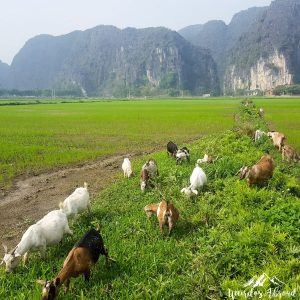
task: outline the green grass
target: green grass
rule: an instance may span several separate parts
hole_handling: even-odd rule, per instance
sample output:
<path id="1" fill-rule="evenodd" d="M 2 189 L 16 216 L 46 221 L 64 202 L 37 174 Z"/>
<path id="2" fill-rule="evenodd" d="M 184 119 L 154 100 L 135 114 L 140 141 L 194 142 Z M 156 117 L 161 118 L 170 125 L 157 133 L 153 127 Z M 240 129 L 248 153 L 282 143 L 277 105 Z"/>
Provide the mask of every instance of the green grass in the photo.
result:
<path id="1" fill-rule="evenodd" d="M 269 124 L 270 129 L 282 132 L 286 135 L 287 138 L 286 143 L 296 148 L 299 153 L 300 151 L 300 98 L 275 98 L 254 100 L 255 104 L 259 107 L 263 107 L 265 111 L 265 118 Z"/>
<path id="2" fill-rule="evenodd" d="M 180 144 L 186 141 L 190 141 L 210 133 L 222 131 L 231 127 L 233 123 L 232 116 L 237 104 L 237 100 L 150 100 L 148 101 L 107 101 L 83 103 L 65 103 L 30 105 L 0 106 L 0 186 L 9 186 L 14 178 L 21 174 L 29 175 L 37 172 L 59 168 L 104 156 L 134 152 L 149 151 L 164 147 L 168 141 L 172 140 Z"/>
<path id="3" fill-rule="evenodd" d="M 38 255 L 33 256 L 27 267 L 18 266 L 15 274 L 5 274 L 2 268 L 0 272 L 0 299 L 38 299 L 41 289 L 35 282 L 36 279 L 53 278 L 59 270 L 68 252 L 76 241 L 91 225 L 101 222 L 104 241 L 111 255 L 118 261 L 109 268 L 105 267 L 102 257 L 93 270 L 90 282 L 85 283 L 82 277 L 71 280 L 71 291 L 65 296 L 62 290 L 59 299 L 227 299 L 229 290 L 243 290 L 242 285 L 254 276 L 264 273 L 276 277 L 285 283 L 281 291 L 298 290 L 295 299 L 299 299 L 300 261 L 299 201 L 300 191 L 299 184 L 294 177 L 300 175 L 300 165 L 282 163 L 280 155 L 267 138 L 254 145 L 253 139 L 243 133 L 246 127 L 242 126 L 239 130 L 210 135 L 190 145 L 191 151 L 191 162 L 176 166 L 174 160 L 167 157 L 165 151 L 155 153 L 151 155 L 158 163 L 160 174 L 158 181 L 161 192 L 180 210 L 180 218 L 171 237 L 160 235 L 156 217 L 148 221 L 143 211 L 145 204 L 161 201 L 160 194 L 154 189 L 141 194 L 138 176 L 128 180 L 122 178 L 122 173 L 116 183 L 102 192 L 93 200 L 92 215 L 84 214 L 73 224 L 74 236 L 65 238 L 62 246 L 56 246 L 48 249 L 49 256 L 47 261 L 41 261 Z M 273 178 L 263 187 L 248 187 L 245 180 L 240 181 L 235 174 L 241 166 L 254 164 L 268 149 L 277 163 Z M 188 184 L 188 180 L 194 166 L 194 162 L 207 151 L 211 154 L 220 156 L 215 163 L 202 166 L 208 176 L 208 185 L 198 197 L 189 199 L 180 193 L 180 189 Z M 263 120 L 241 109 L 244 114 L 238 121 L 248 123 L 252 120 L 253 126 L 264 126 Z M 146 157 L 133 162 L 134 171 L 138 173 Z M 266 287 L 254 289 L 263 293 L 262 299 L 269 299 Z M 280 299 L 291 299 L 289 296 Z"/>

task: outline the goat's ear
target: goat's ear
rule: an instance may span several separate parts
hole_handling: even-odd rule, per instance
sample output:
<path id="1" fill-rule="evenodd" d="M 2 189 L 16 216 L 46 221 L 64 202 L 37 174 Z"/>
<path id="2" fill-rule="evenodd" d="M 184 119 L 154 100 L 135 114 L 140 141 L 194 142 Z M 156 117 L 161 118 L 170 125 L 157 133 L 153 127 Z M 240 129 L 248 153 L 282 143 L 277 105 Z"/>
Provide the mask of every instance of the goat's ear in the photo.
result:
<path id="1" fill-rule="evenodd" d="M 1 266 L 4 262 L 4 261 L 3 259 L 0 264 Z"/>
<path id="2" fill-rule="evenodd" d="M 198 191 L 196 190 L 192 190 L 192 192 L 193 194 L 198 195 Z"/>
<path id="3" fill-rule="evenodd" d="M 10 251 L 10 254 L 14 255 L 16 248 L 17 250 L 17 245 L 15 248 Z"/>
<path id="4" fill-rule="evenodd" d="M 43 286 L 46 284 L 46 280 L 36 280 L 36 284 L 37 283 Z"/>
<path id="5" fill-rule="evenodd" d="M 101 226 L 98 222 L 96 229 L 96 231 L 100 233 L 101 227 Z"/>
<path id="6" fill-rule="evenodd" d="M 8 249 L 6 245 L 4 244 L 2 244 L 2 245 L 4 249 L 6 255 L 8 253 Z"/>
<path id="7" fill-rule="evenodd" d="M 61 281 L 60 282 L 60 278 L 58 276 L 55 280 L 55 286 L 59 286 Z"/>
<path id="8" fill-rule="evenodd" d="M 236 176 L 241 173 L 241 171 L 244 167 L 244 166 L 234 175 Z"/>

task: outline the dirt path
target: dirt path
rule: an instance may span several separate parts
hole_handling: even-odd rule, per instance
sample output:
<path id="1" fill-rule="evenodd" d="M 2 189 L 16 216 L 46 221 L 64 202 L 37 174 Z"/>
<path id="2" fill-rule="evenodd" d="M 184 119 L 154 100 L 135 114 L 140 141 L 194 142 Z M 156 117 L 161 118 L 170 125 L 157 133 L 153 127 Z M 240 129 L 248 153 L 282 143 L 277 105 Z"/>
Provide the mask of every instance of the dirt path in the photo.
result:
<path id="1" fill-rule="evenodd" d="M 88 183 L 91 199 L 105 187 L 109 185 L 120 171 L 124 155 L 120 155 L 105 159 L 100 160 L 91 164 L 87 164 L 83 166 L 65 169 L 50 173 L 47 173 L 21 180 L 17 180 L 12 189 L 0 195 L 0 242 L 7 244 L 9 249 L 16 245 L 21 236 L 28 227 L 28 226 L 41 218 L 50 211 L 58 208 L 58 203 L 62 201 L 73 192 L 76 187 L 83 186 L 84 181 Z M 4 252 L 0 244 L 0 259 Z"/>

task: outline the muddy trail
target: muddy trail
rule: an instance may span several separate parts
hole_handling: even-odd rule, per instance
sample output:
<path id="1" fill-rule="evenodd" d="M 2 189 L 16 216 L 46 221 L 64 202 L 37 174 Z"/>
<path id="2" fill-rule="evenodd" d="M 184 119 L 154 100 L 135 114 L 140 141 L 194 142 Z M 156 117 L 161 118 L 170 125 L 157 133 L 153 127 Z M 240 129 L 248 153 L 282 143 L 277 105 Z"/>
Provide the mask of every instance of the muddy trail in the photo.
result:
<path id="1" fill-rule="evenodd" d="M 121 173 L 121 164 L 125 155 L 120 155 L 101 160 L 81 166 L 64 169 L 50 173 L 46 173 L 24 179 L 20 179 L 16 180 L 12 188 L 0 195 L 0 239 L 1 243 L 7 244 L 9 249 L 16 245 L 27 228 L 41 218 L 50 211 L 58 208 L 58 204 L 74 191 L 76 187 L 83 186 L 84 181 L 88 183 L 91 200 L 103 189 L 113 182 L 117 175 Z M 0 258 L 4 254 L 3 248 L 0 244 Z M 146 153 L 138 153 L 129 156 L 132 158 Z"/>

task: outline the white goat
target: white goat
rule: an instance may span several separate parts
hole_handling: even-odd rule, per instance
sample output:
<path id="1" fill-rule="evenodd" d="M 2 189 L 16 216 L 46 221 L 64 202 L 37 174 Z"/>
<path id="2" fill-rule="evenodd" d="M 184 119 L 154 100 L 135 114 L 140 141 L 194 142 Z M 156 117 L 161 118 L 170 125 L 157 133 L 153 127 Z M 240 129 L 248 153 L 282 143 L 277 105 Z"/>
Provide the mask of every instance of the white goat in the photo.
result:
<path id="1" fill-rule="evenodd" d="M 256 130 L 255 132 L 255 136 L 254 138 L 255 142 L 256 142 L 264 136 L 267 136 L 267 133 L 263 131 L 259 130 Z"/>
<path id="2" fill-rule="evenodd" d="M 3 245 L 5 252 L 5 254 L 1 264 L 4 263 L 6 264 L 6 272 L 11 272 L 18 264 L 20 260 L 21 256 L 23 256 L 24 265 L 28 258 L 28 252 L 37 249 L 39 250 L 43 259 L 46 255 L 46 246 L 49 245 L 57 244 L 61 241 L 64 234 L 65 233 L 73 234 L 69 227 L 67 217 L 64 213 L 59 210 L 55 210 L 50 212 L 35 224 L 30 226 L 24 234 L 21 240 L 17 246 L 12 250 L 8 252 L 7 246 Z"/>
<path id="3" fill-rule="evenodd" d="M 88 185 L 87 183 L 84 183 L 84 187 L 82 187 L 76 188 L 76 190 L 62 202 L 59 205 L 61 211 L 65 213 L 68 217 L 74 215 L 76 215 L 82 212 L 87 209 L 90 213 L 91 209 L 90 202 L 89 193 L 87 189 Z"/>
<path id="4" fill-rule="evenodd" d="M 133 174 L 131 163 L 129 159 L 130 158 L 124 158 L 124 160 L 122 164 L 122 168 L 124 173 L 124 178 L 126 177 L 130 178 Z"/>
<path id="5" fill-rule="evenodd" d="M 190 177 L 190 186 L 181 190 L 181 193 L 185 193 L 187 196 L 191 196 L 192 194 L 197 195 L 198 195 L 198 191 L 200 191 L 207 182 L 207 178 L 205 173 L 204 173 L 203 169 L 196 165 L 196 166 L 193 171 L 191 176 Z"/>

